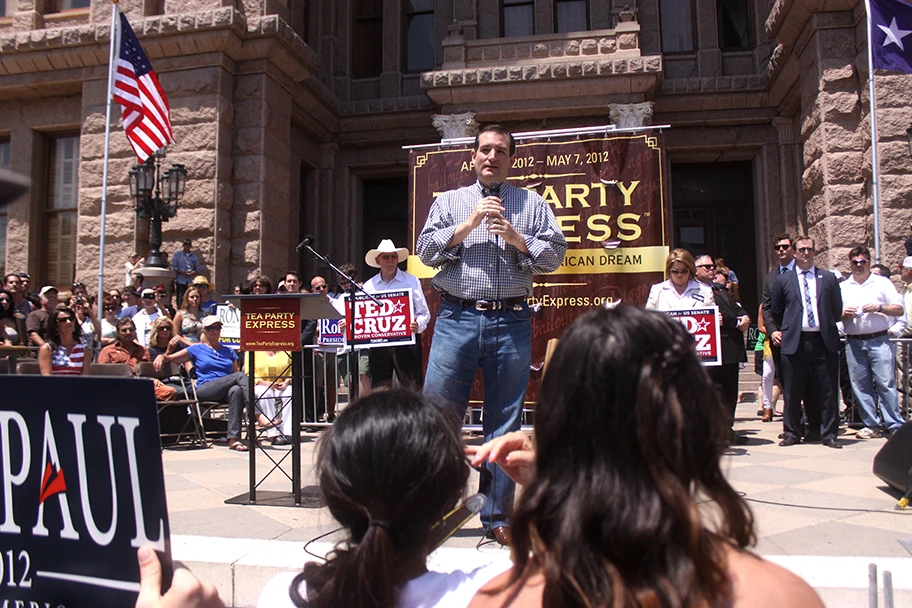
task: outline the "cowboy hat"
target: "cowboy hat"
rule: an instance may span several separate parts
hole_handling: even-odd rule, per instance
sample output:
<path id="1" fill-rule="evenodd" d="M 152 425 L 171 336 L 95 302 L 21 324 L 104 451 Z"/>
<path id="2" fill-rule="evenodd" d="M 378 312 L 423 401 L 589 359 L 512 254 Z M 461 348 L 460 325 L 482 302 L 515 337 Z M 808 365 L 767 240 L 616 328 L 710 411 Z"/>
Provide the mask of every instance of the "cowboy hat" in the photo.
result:
<path id="1" fill-rule="evenodd" d="M 198 275 L 193 278 L 192 285 L 203 285 L 212 290 L 212 285 L 206 277 L 202 275 Z"/>
<path id="2" fill-rule="evenodd" d="M 381 268 L 376 259 L 379 255 L 385 253 L 396 253 L 398 258 L 398 264 L 404 261 L 409 257 L 409 252 L 407 248 L 396 248 L 392 240 L 388 239 L 383 239 L 376 249 L 372 249 L 368 251 L 365 257 L 365 263 L 369 266 L 375 268 Z"/>

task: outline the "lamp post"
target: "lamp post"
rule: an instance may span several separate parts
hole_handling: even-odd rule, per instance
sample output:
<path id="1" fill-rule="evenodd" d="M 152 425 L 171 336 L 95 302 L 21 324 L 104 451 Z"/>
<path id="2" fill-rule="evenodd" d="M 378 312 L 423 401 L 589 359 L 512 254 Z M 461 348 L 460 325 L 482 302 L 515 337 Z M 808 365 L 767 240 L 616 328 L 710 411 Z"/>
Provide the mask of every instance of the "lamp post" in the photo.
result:
<path id="1" fill-rule="evenodd" d="M 135 165 L 129 173 L 131 195 L 135 202 L 135 211 L 139 219 L 149 219 L 150 223 L 149 245 L 150 251 L 143 266 L 165 268 L 159 249 L 162 243 L 162 223 L 176 216 L 180 197 L 184 194 L 187 172 L 182 164 L 173 164 L 171 168 L 162 172 L 161 162 L 164 157 L 164 151 L 160 150 L 149 157 L 144 163 Z"/>

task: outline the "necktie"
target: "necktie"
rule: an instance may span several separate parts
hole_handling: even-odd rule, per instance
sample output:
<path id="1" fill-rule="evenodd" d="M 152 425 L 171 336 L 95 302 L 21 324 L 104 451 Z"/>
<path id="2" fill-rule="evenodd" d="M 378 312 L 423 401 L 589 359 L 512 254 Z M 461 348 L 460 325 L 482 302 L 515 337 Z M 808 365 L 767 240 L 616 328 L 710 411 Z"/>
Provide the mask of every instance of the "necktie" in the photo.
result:
<path id="1" fill-rule="evenodd" d="M 780 265 L 780 275 L 785 273 L 788 269 L 787 267 L 781 267 Z"/>
<path id="2" fill-rule="evenodd" d="M 810 271 L 806 271 L 802 273 L 804 285 L 804 295 L 805 307 L 807 311 L 808 325 L 811 328 L 815 328 L 816 324 L 814 314 L 813 307 L 809 290 L 808 279 L 808 275 L 812 275 Z"/>

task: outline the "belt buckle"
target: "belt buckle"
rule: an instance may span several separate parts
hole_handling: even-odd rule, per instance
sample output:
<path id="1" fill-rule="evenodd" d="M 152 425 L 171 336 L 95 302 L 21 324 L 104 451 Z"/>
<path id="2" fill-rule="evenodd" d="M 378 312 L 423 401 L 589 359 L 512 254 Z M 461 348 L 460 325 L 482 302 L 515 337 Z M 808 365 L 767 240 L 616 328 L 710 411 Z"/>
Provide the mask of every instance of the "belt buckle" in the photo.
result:
<path id="1" fill-rule="evenodd" d="M 485 300 L 476 300 L 475 305 L 475 309 L 478 311 L 487 311 L 490 307 L 490 303 Z"/>

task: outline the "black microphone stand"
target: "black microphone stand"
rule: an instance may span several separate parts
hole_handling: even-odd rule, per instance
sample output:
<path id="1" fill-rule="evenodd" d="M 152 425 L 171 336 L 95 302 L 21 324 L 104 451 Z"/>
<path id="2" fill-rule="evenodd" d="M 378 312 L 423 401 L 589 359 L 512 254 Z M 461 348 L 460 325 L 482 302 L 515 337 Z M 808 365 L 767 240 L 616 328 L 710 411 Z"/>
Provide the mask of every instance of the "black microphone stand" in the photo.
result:
<path id="1" fill-rule="evenodd" d="M 348 290 L 352 313 L 352 320 L 351 324 L 346 323 L 346 328 L 350 349 L 348 356 L 350 380 L 349 391 L 349 404 L 359 397 L 359 382 L 360 378 L 358 364 L 357 339 L 354 332 L 354 328 L 357 318 L 357 308 L 355 301 L 355 296 L 359 291 L 375 302 L 379 306 L 380 302 L 372 295 L 367 292 L 351 277 L 342 271 L 325 256 L 313 249 L 308 242 L 308 238 L 296 248 L 297 253 L 303 258 L 303 250 L 305 249 L 328 266 L 336 273 L 348 281 L 350 286 Z"/>

